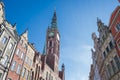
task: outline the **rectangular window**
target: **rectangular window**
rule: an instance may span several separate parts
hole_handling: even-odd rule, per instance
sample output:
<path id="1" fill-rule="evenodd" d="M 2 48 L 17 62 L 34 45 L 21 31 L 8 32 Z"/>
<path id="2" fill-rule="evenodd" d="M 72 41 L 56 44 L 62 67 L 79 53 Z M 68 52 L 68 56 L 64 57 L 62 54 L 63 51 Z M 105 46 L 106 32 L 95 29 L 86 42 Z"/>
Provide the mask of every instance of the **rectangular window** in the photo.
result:
<path id="1" fill-rule="evenodd" d="M 111 67 L 109 63 L 107 66 L 108 72 L 111 77 L 112 74 Z"/>
<path id="2" fill-rule="evenodd" d="M 27 48 L 27 44 L 24 44 L 23 46 L 26 50 Z"/>
<path id="3" fill-rule="evenodd" d="M 21 76 L 24 77 L 26 70 L 26 68 L 23 68 Z"/>
<path id="4" fill-rule="evenodd" d="M 23 61 L 24 59 L 24 53 L 22 51 L 21 58 Z"/>
<path id="5" fill-rule="evenodd" d="M 54 42 L 52 40 L 52 47 L 54 47 Z"/>
<path id="6" fill-rule="evenodd" d="M 109 48 L 107 46 L 106 51 L 109 52 Z"/>
<path id="7" fill-rule="evenodd" d="M 16 62 L 17 61 L 13 61 L 11 67 L 11 71 L 14 71 L 15 70 Z"/>
<path id="8" fill-rule="evenodd" d="M 9 45 L 9 50 L 11 50 L 13 46 L 13 44 L 11 42 Z"/>
<path id="9" fill-rule="evenodd" d="M 2 43 L 5 44 L 7 41 L 7 37 L 4 36 L 2 39 Z"/>
<path id="10" fill-rule="evenodd" d="M 32 60 L 30 58 L 30 66 L 32 66 Z"/>
<path id="11" fill-rule="evenodd" d="M 115 56 L 114 59 L 116 63 L 119 70 L 120 70 L 120 62 L 117 56 Z"/>
<path id="12" fill-rule="evenodd" d="M 9 57 L 5 55 L 5 56 L 2 60 L 2 65 L 7 66 L 9 58 Z"/>
<path id="13" fill-rule="evenodd" d="M 25 62 L 28 63 L 28 57 L 26 56 Z"/>
<path id="14" fill-rule="evenodd" d="M 112 50 L 113 46 L 113 45 L 111 41 L 110 41 L 109 45 Z"/>
<path id="15" fill-rule="evenodd" d="M 112 59 L 111 64 L 112 68 L 114 73 L 116 73 L 116 71 L 117 71 L 114 63 Z"/>
<path id="16" fill-rule="evenodd" d="M 50 41 L 49 46 L 50 47 L 52 47 L 52 41 Z"/>
<path id="17" fill-rule="evenodd" d="M 106 54 L 104 50 L 103 55 L 105 59 L 107 55 Z"/>
<path id="18" fill-rule="evenodd" d="M 2 73 L 0 73 L 0 80 L 2 76 Z"/>
<path id="19" fill-rule="evenodd" d="M 25 75 L 26 80 L 28 80 L 28 70 L 26 70 L 26 77 Z"/>
<path id="20" fill-rule="evenodd" d="M 19 63 L 17 70 L 17 72 L 15 73 L 20 74 L 21 69 L 21 65 Z"/>
<path id="21" fill-rule="evenodd" d="M 119 22 L 116 26 L 116 31 L 119 31 L 120 30 L 120 26 Z"/>
<path id="22" fill-rule="evenodd" d="M 16 54 L 17 55 L 19 55 L 20 51 L 20 49 L 17 49 Z"/>

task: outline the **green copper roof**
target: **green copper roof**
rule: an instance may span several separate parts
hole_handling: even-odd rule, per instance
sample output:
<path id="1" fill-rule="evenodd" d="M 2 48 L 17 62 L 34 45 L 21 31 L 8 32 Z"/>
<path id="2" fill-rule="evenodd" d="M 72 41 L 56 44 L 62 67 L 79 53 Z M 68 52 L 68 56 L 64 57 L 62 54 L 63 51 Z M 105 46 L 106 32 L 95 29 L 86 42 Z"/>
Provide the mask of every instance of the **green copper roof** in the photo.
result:
<path id="1" fill-rule="evenodd" d="M 51 24 L 51 28 L 57 28 L 57 21 L 56 10 L 54 10 L 54 12 Z"/>
<path id="2" fill-rule="evenodd" d="M 43 51 L 43 55 L 46 55 L 46 46 L 44 45 Z"/>

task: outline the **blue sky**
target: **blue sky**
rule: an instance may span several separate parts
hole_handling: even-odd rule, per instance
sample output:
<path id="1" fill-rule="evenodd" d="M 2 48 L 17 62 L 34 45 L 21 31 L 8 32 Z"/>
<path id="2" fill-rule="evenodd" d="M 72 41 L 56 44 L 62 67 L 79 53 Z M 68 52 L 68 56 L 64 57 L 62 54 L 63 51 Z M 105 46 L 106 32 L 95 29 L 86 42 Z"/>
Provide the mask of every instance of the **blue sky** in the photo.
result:
<path id="1" fill-rule="evenodd" d="M 25 31 L 26 28 L 28 28 L 29 32 L 29 41 L 35 43 L 35 46 L 38 51 L 42 52 L 44 46 L 46 34 L 46 30 L 48 26 L 49 25 L 50 25 L 54 10 L 55 6 L 56 8 L 57 15 L 58 21 L 58 26 L 61 37 L 60 58 L 60 66 L 64 61 L 65 65 L 65 68 L 66 80 L 88 80 L 89 70 L 90 72 L 91 56 L 91 52 L 90 50 L 93 46 L 93 42 L 91 38 L 92 31 L 97 33 L 97 24 L 96 26 L 97 17 L 99 17 L 107 26 L 109 23 L 110 16 L 113 11 L 120 3 L 119 4 L 117 0 L 4 0 L 5 8 L 6 19 L 12 24 L 17 23 L 17 30 L 19 34 L 20 34 Z"/>

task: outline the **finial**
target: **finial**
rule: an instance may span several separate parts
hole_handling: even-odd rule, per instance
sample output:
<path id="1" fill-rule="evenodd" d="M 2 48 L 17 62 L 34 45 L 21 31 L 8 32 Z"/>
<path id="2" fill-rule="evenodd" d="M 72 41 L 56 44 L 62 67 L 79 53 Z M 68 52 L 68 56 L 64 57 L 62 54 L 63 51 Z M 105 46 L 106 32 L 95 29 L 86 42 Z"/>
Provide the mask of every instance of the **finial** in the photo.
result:
<path id="1" fill-rule="evenodd" d="M 28 33 L 28 27 L 27 27 L 24 32 L 25 33 L 29 34 Z"/>
<path id="2" fill-rule="evenodd" d="M 15 22 L 13 26 L 14 30 L 16 29 L 16 24 Z"/>
<path id="3" fill-rule="evenodd" d="M 65 65 L 64 67 L 64 62 L 62 65 L 62 69 L 64 69 Z"/>
<path id="4" fill-rule="evenodd" d="M 54 12 L 51 24 L 51 28 L 57 28 L 57 18 L 56 14 L 56 10 L 55 8 Z"/>
<path id="5" fill-rule="evenodd" d="M 97 16 L 97 22 L 101 22 L 101 18 L 100 20 Z"/>
<path id="6" fill-rule="evenodd" d="M 56 7 L 54 7 L 54 12 L 56 12 Z"/>

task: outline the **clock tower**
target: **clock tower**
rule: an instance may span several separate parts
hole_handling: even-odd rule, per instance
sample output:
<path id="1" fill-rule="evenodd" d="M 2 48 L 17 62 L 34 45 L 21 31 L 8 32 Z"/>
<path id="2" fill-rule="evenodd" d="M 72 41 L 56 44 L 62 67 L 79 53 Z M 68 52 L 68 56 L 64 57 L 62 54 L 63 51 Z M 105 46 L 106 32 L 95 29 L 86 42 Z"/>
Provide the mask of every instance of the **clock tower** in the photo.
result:
<path id="1" fill-rule="evenodd" d="M 59 73 L 58 69 L 59 59 L 59 53 L 60 49 L 59 51 L 60 41 L 60 36 L 57 26 L 57 20 L 56 11 L 54 11 L 53 18 L 52 19 L 51 26 L 49 26 L 47 30 L 46 41 L 46 55 L 47 59 L 46 57 L 46 62 L 51 69 L 56 73 L 58 74 Z"/>

